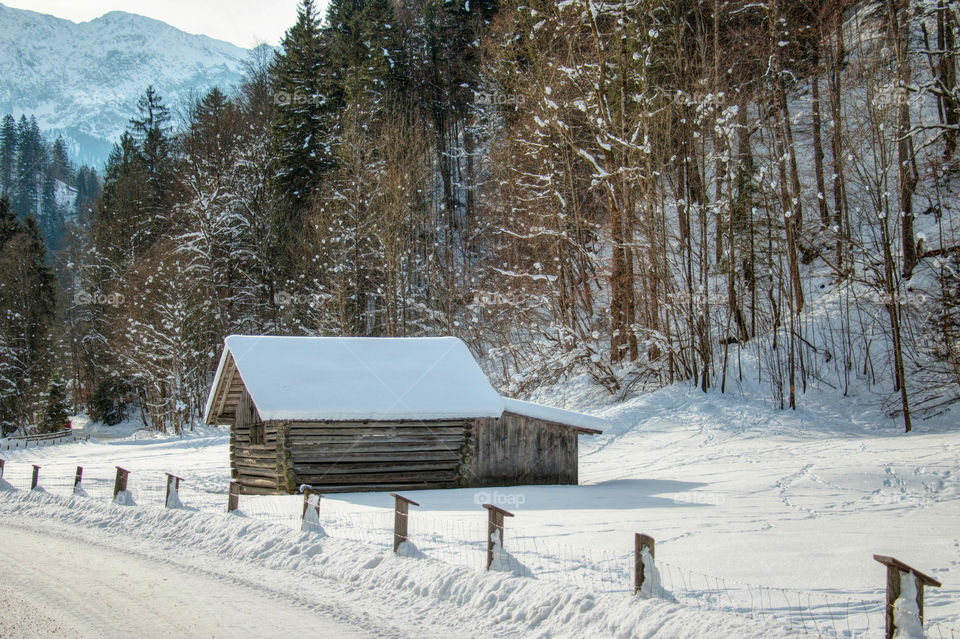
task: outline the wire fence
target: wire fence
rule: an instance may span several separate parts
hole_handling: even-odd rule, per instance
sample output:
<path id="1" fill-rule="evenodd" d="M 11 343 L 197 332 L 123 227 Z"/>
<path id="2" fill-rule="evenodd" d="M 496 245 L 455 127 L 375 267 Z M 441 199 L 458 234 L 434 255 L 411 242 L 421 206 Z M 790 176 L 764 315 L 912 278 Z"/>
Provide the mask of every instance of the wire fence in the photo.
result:
<path id="1" fill-rule="evenodd" d="M 885 604 L 882 590 L 877 589 L 874 599 L 857 599 L 830 591 L 797 590 L 751 584 L 687 569 L 668 561 L 656 560 L 656 575 L 647 577 L 644 594 L 692 608 L 722 611 L 750 618 L 772 620 L 789 626 L 805 636 L 853 638 L 882 636 L 885 625 Z M 498 569 L 600 593 L 633 594 L 635 555 L 562 544 L 523 531 L 522 525 L 505 529 L 502 548 L 498 557 Z M 408 517 L 407 539 L 418 552 L 440 562 L 482 570 L 486 568 L 487 522 L 479 517 L 441 517 L 413 512 Z M 382 553 L 393 550 L 394 528 L 394 509 L 373 508 L 363 511 L 347 509 L 330 500 L 320 500 L 320 525 L 328 536 L 362 544 Z M 103 466 L 84 467 L 80 483 L 75 486 L 76 478 L 61 465 L 47 472 L 38 471 L 38 489 L 54 495 L 110 501 L 114 499 L 116 469 Z M 241 496 L 238 514 L 300 531 L 303 515 L 303 496 Z M 189 477 L 180 483 L 178 494 L 183 507 L 195 510 L 225 512 L 229 482 Z M 130 472 L 126 487 L 128 504 L 164 507 L 167 491 L 167 475 L 159 471 Z M 29 489 L 34 475 L 30 464 L 6 465 L 2 478 L 16 488 Z M 932 620 L 924 620 L 925 635 L 938 639 L 960 639 L 960 630 Z M 913 611 L 898 609 L 898 614 L 918 616 Z"/>
<path id="2" fill-rule="evenodd" d="M 11 436 L 6 438 L 0 439 L 0 451 L 11 450 L 46 447 L 67 443 L 72 443 L 89 440 L 89 435 L 79 435 L 70 430 L 66 430 L 58 432 L 39 435 Z"/>

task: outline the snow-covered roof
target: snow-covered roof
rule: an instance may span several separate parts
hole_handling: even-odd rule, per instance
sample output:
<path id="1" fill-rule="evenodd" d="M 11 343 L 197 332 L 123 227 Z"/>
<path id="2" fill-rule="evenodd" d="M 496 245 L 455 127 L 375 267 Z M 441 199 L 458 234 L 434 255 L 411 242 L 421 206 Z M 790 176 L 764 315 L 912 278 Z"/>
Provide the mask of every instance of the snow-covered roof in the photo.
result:
<path id="1" fill-rule="evenodd" d="M 601 419 L 573 412 L 501 397 L 493 388 L 465 344 L 455 337 L 412 338 L 235 336 L 226 337 L 224 351 L 206 404 L 204 422 L 212 423 L 236 401 L 238 382 L 247 390 L 262 420 L 319 421 L 369 421 L 498 418 L 506 411 L 588 430 L 606 425 Z"/>
<path id="2" fill-rule="evenodd" d="M 426 420 L 489 417 L 499 417 L 503 411 L 503 401 L 493 388 L 464 343 L 457 338 L 352 338 L 231 336 L 226 339 L 225 358 L 229 352 L 262 420 Z"/>

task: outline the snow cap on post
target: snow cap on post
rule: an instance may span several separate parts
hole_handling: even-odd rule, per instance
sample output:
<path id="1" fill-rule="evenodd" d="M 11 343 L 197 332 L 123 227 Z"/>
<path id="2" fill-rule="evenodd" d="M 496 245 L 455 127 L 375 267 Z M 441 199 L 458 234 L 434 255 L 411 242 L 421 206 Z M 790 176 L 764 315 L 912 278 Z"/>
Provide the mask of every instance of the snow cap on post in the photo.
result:
<path id="1" fill-rule="evenodd" d="M 923 586 L 942 587 L 941 582 L 917 570 L 897 559 L 889 556 L 874 554 L 873 559 L 887 567 L 887 581 L 885 614 L 886 626 L 885 639 L 893 639 L 896 632 L 898 617 L 903 617 L 903 613 L 910 614 L 911 612 L 917 616 L 922 631 L 923 613 Z M 912 579 L 915 586 L 916 593 L 915 600 L 908 602 L 909 609 L 905 609 L 902 604 L 897 603 L 904 591 L 903 584 L 905 579 Z"/>

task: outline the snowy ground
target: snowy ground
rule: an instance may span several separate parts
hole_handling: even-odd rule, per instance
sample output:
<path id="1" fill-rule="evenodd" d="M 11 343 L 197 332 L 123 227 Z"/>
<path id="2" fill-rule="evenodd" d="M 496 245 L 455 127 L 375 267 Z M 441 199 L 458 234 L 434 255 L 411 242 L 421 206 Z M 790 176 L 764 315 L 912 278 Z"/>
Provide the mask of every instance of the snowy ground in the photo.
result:
<path id="1" fill-rule="evenodd" d="M 960 623 L 960 434 L 948 421 L 920 423 L 910 436 L 874 410 L 874 397 L 823 400 L 816 411 L 777 412 L 750 395 L 709 393 L 674 387 L 612 407 L 596 407 L 612 424 L 603 436 L 581 439 L 581 486 L 411 492 L 406 495 L 422 504 L 411 513 L 411 540 L 429 559 L 403 561 L 428 562 L 409 578 L 389 559 L 381 583 L 404 593 L 389 605 L 422 607 L 442 600 L 445 614 L 420 616 L 428 626 L 477 635 L 476 612 L 490 617 L 482 633 L 554 636 L 592 632 L 641 636 L 656 628 L 665 636 L 781 636 L 782 631 L 754 626 L 745 617 L 780 620 L 811 635 L 876 636 L 883 623 L 881 608 L 884 568 L 872 560 L 873 553 L 893 555 L 944 582 L 943 590 L 927 589 L 925 607 L 929 637 L 946 636 Z M 29 487 L 31 464 L 41 464 L 40 483 L 51 495 L 3 494 L 0 504 L 4 524 L 48 529 L 52 518 L 67 536 L 111 533 L 138 512 L 161 530 L 131 526 L 128 546 L 170 560 L 184 544 L 201 553 L 189 530 L 229 526 L 240 519 L 224 515 L 228 477 L 227 436 L 207 431 L 181 440 L 103 440 L 25 451 L 5 451 L 5 479 L 18 488 Z M 240 497 L 250 543 L 261 550 L 224 551 L 229 558 L 266 559 L 270 569 L 316 570 L 354 595 L 381 582 L 368 581 L 359 565 L 390 555 L 393 498 L 383 494 L 333 495 L 322 500 L 320 522 L 331 538 L 317 541 L 317 553 L 337 566 L 288 558 L 298 546 L 301 497 Z M 517 577 L 483 575 L 485 520 L 482 502 L 492 502 L 517 514 L 507 521 L 505 548 L 537 577 L 532 586 Z M 631 551 L 635 531 L 656 537 L 656 557 L 666 595 L 682 605 L 632 599 Z M 201 512 L 162 513 L 164 471 L 183 476 L 182 500 Z M 129 469 L 136 508 L 109 505 L 115 464 Z M 84 466 L 84 488 L 91 498 L 66 500 L 77 464 Z M 571 624 L 573 609 L 546 601 L 584 601 L 587 592 L 591 600 L 580 624 Z M 571 407 L 591 401 L 568 390 L 562 399 Z M 719 634 L 709 623 L 734 624 Z M 503 578 L 522 583 L 505 589 Z M 523 600 L 509 600 L 516 587 Z M 337 560 L 328 557 L 335 543 Z M 286 538 L 264 543 L 270 535 Z"/>
<path id="2" fill-rule="evenodd" d="M 0 540 L 17 558 L 4 557 L 4 590 L 14 593 L 0 616 L 0 632 L 4 637 L 67 636 L 253 636 L 284 637 L 311 631 L 343 637 L 568 637 L 601 636 L 775 638 L 797 636 L 788 627 L 721 612 L 692 610 L 657 598 L 637 598 L 616 593 L 602 593 L 514 575 L 511 571 L 485 572 L 437 561 L 409 546 L 404 556 L 326 535 L 322 529 L 301 532 L 241 515 L 182 509 L 165 509 L 152 505 L 120 506 L 103 499 L 80 496 L 66 498 L 43 491 L 2 491 Z M 248 628 L 243 624 L 253 616 L 261 617 Z"/>

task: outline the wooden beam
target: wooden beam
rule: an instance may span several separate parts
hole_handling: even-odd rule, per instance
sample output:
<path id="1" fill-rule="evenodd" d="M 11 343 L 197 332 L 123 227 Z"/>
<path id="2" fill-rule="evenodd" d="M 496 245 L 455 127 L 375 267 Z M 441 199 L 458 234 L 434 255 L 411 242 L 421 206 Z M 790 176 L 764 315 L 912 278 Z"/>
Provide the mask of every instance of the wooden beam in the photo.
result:
<path id="1" fill-rule="evenodd" d="M 347 423 L 342 423 L 327 425 L 319 425 L 303 426 L 295 423 L 291 425 L 290 435 L 293 440 L 297 440 L 307 437 L 320 437 L 339 436 L 377 438 L 389 438 L 402 436 L 430 438 L 440 436 L 464 436 L 464 427 L 454 425 L 433 425 L 429 422 L 423 422 L 416 424 L 382 424 L 374 425 Z"/>
<path id="2" fill-rule="evenodd" d="M 406 463 L 398 462 L 378 463 L 374 462 L 368 463 L 327 463 L 315 464 L 294 462 L 293 466 L 294 472 L 298 475 L 378 474 L 404 473 L 408 474 L 415 471 L 430 471 L 439 472 L 456 470 L 457 463 L 449 461 L 442 462 L 414 462 Z"/>
<path id="3" fill-rule="evenodd" d="M 165 507 L 169 507 L 170 497 L 171 493 L 176 494 L 179 498 L 179 489 L 181 478 L 169 473 L 166 473 L 167 478 L 165 502 Z"/>
<path id="4" fill-rule="evenodd" d="M 127 484 L 129 473 L 129 471 L 116 465 L 116 475 L 113 496 L 114 501 L 119 493 L 127 490 Z"/>
<path id="5" fill-rule="evenodd" d="M 932 577 L 925 574 L 897 559 L 889 556 L 880 555 L 874 554 L 873 559 L 887 566 L 892 566 L 906 572 L 911 572 L 920 579 L 923 584 L 935 587 L 942 587 L 942 583 Z"/>
<path id="6" fill-rule="evenodd" d="M 496 535 L 502 549 L 504 544 L 504 517 L 514 517 L 515 515 L 510 512 L 490 504 L 483 504 L 483 507 L 488 510 L 487 560 L 486 566 L 488 571 L 493 561 L 494 537 Z"/>
<path id="7" fill-rule="evenodd" d="M 239 486 L 237 481 L 231 481 L 229 490 L 227 512 L 232 512 L 238 509 L 239 501 Z"/>
<path id="8" fill-rule="evenodd" d="M 276 492 L 278 484 L 275 476 L 270 478 L 256 477 L 240 473 L 239 477 L 234 481 L 241 486 L 245 488 L 249 487 L 266 488 Z"/>
<path id="9" fill-rule="evenodd" d="M 378 484 L 323 484 L 323 492 L 327 494 L 338 493 L 373 492 L 384 492 L 394 490 L 427 490 L 457 488 L 458 487 L 455 481 L 448 481 L 444 482 L 394 482 Z"/>
<path id="10" fill-rule="evenodd" d="M 228 359 L 225 365 L 229 368 L 229 372 L 226 385 L 218 387 L 218 394 L 223 388 L 222 396 L 215 414 L 219 414 L 222 412 L 227 399 L 228 392 L 227 391 L 232 383 L 234 374 L 236 370 L 235 362 L 232 353 L 228 353 Z"/>
<path id="11" fill-rule="evenodd" d="M 313 495 L 317 495 L 316 511 L 319 519 L 320 507 L 320 501 L 323 497 L 323 493 L 315 489 L 311 486 L 305 486 L 303 492 L 304 499 L 303 504 L 303 508 L 301 516 L 301 522 L 305 519 L 309 501 L 309 497 Z"/>
<path id="12" fill-rule="evenodd" d="M 392 492 L 391 494 L 395 499 L 394 545 L 392 550 L 396 553 L 401 543 L 407 541 L 408 537 L 408 529 L 409 505 L 419 506 L 419 503 Z"/>
<path id="13" fill-rule="evenodd" d="M 351 438 L 327 438 L 323 441 L 301 442 L 298 437 L 290 443 L 291 451 L 295 454 L 305 454 L 316 451 L 326 455 L 343 454 L 380 453 L 387 451 L 409 453 L 446 451 L 451 452 L 459 452 L 466 441 L 462 438 L 451 441 L 423 440 L 400 438 L 383 441 L 372 441 L 368 439 L 355 440 Z"/>
<path id="14" fill-rule="evenodd" d="M 315 465 L 380 464 L 389 466 L 391 463 L 408 464 L 416 462 L 459 462 L 461 458 L 459 447 L 455 450 L 437 451 L 420 451 L 412 452 L 391 450 L 387 445 L 374 451 L 362 452 L 344 451 L 346 452 L 330 451 L 325 449 L 297 450 L 293 451 L 293 460 L 295 465 Z"/>
<path id="15" fill-rule="evenodd" d="M 580 434 L 596 435 L 604 433 L 601 430 L 584 427 L 570 427 L 577 431 Z"/>
<path id="16" fill-rule="evenodd" d="M 427 471 L 367 473 L 359 474 L 346 473 L 342 474 L 306 473 L 301 475 L 298 471 L 299 481 L 316 486 L 322 486 L 326 488 L 328 484 L 379 484 L 389 486 L 403 484 L 451 482 L 456 482 L 456 470 L 445 471 L 447 472 Z"/>
<path id="17" fill-rule="evenodd" d="M 642 552 L 644 548 L 648 548 L 652 559 L 654 557 L 655 551 L 655 540 L 648 535 L 637 533 L 635 536 L 635 584 L 634 595 L 638 594 L 641 590 L 645 577 L 644 565 L 642 559 Z"/>
<path id="18" fill-rule="evenodd" d="M 896 617 L 894 607 L 901 594 L 901 574 L 909 574 L 915 579 L 916 587 L 916 600 L 921 626 L 923 622 L 923 591 L 925 586 L 942 587 L 941 583 L 937 580 L 924 574 L 901 561 L 889 556 L 881 555 L 873 555 L 874 559 L 887 567 L 885 618 L 885 639 L 893 639 L 896 632 Z"/>

